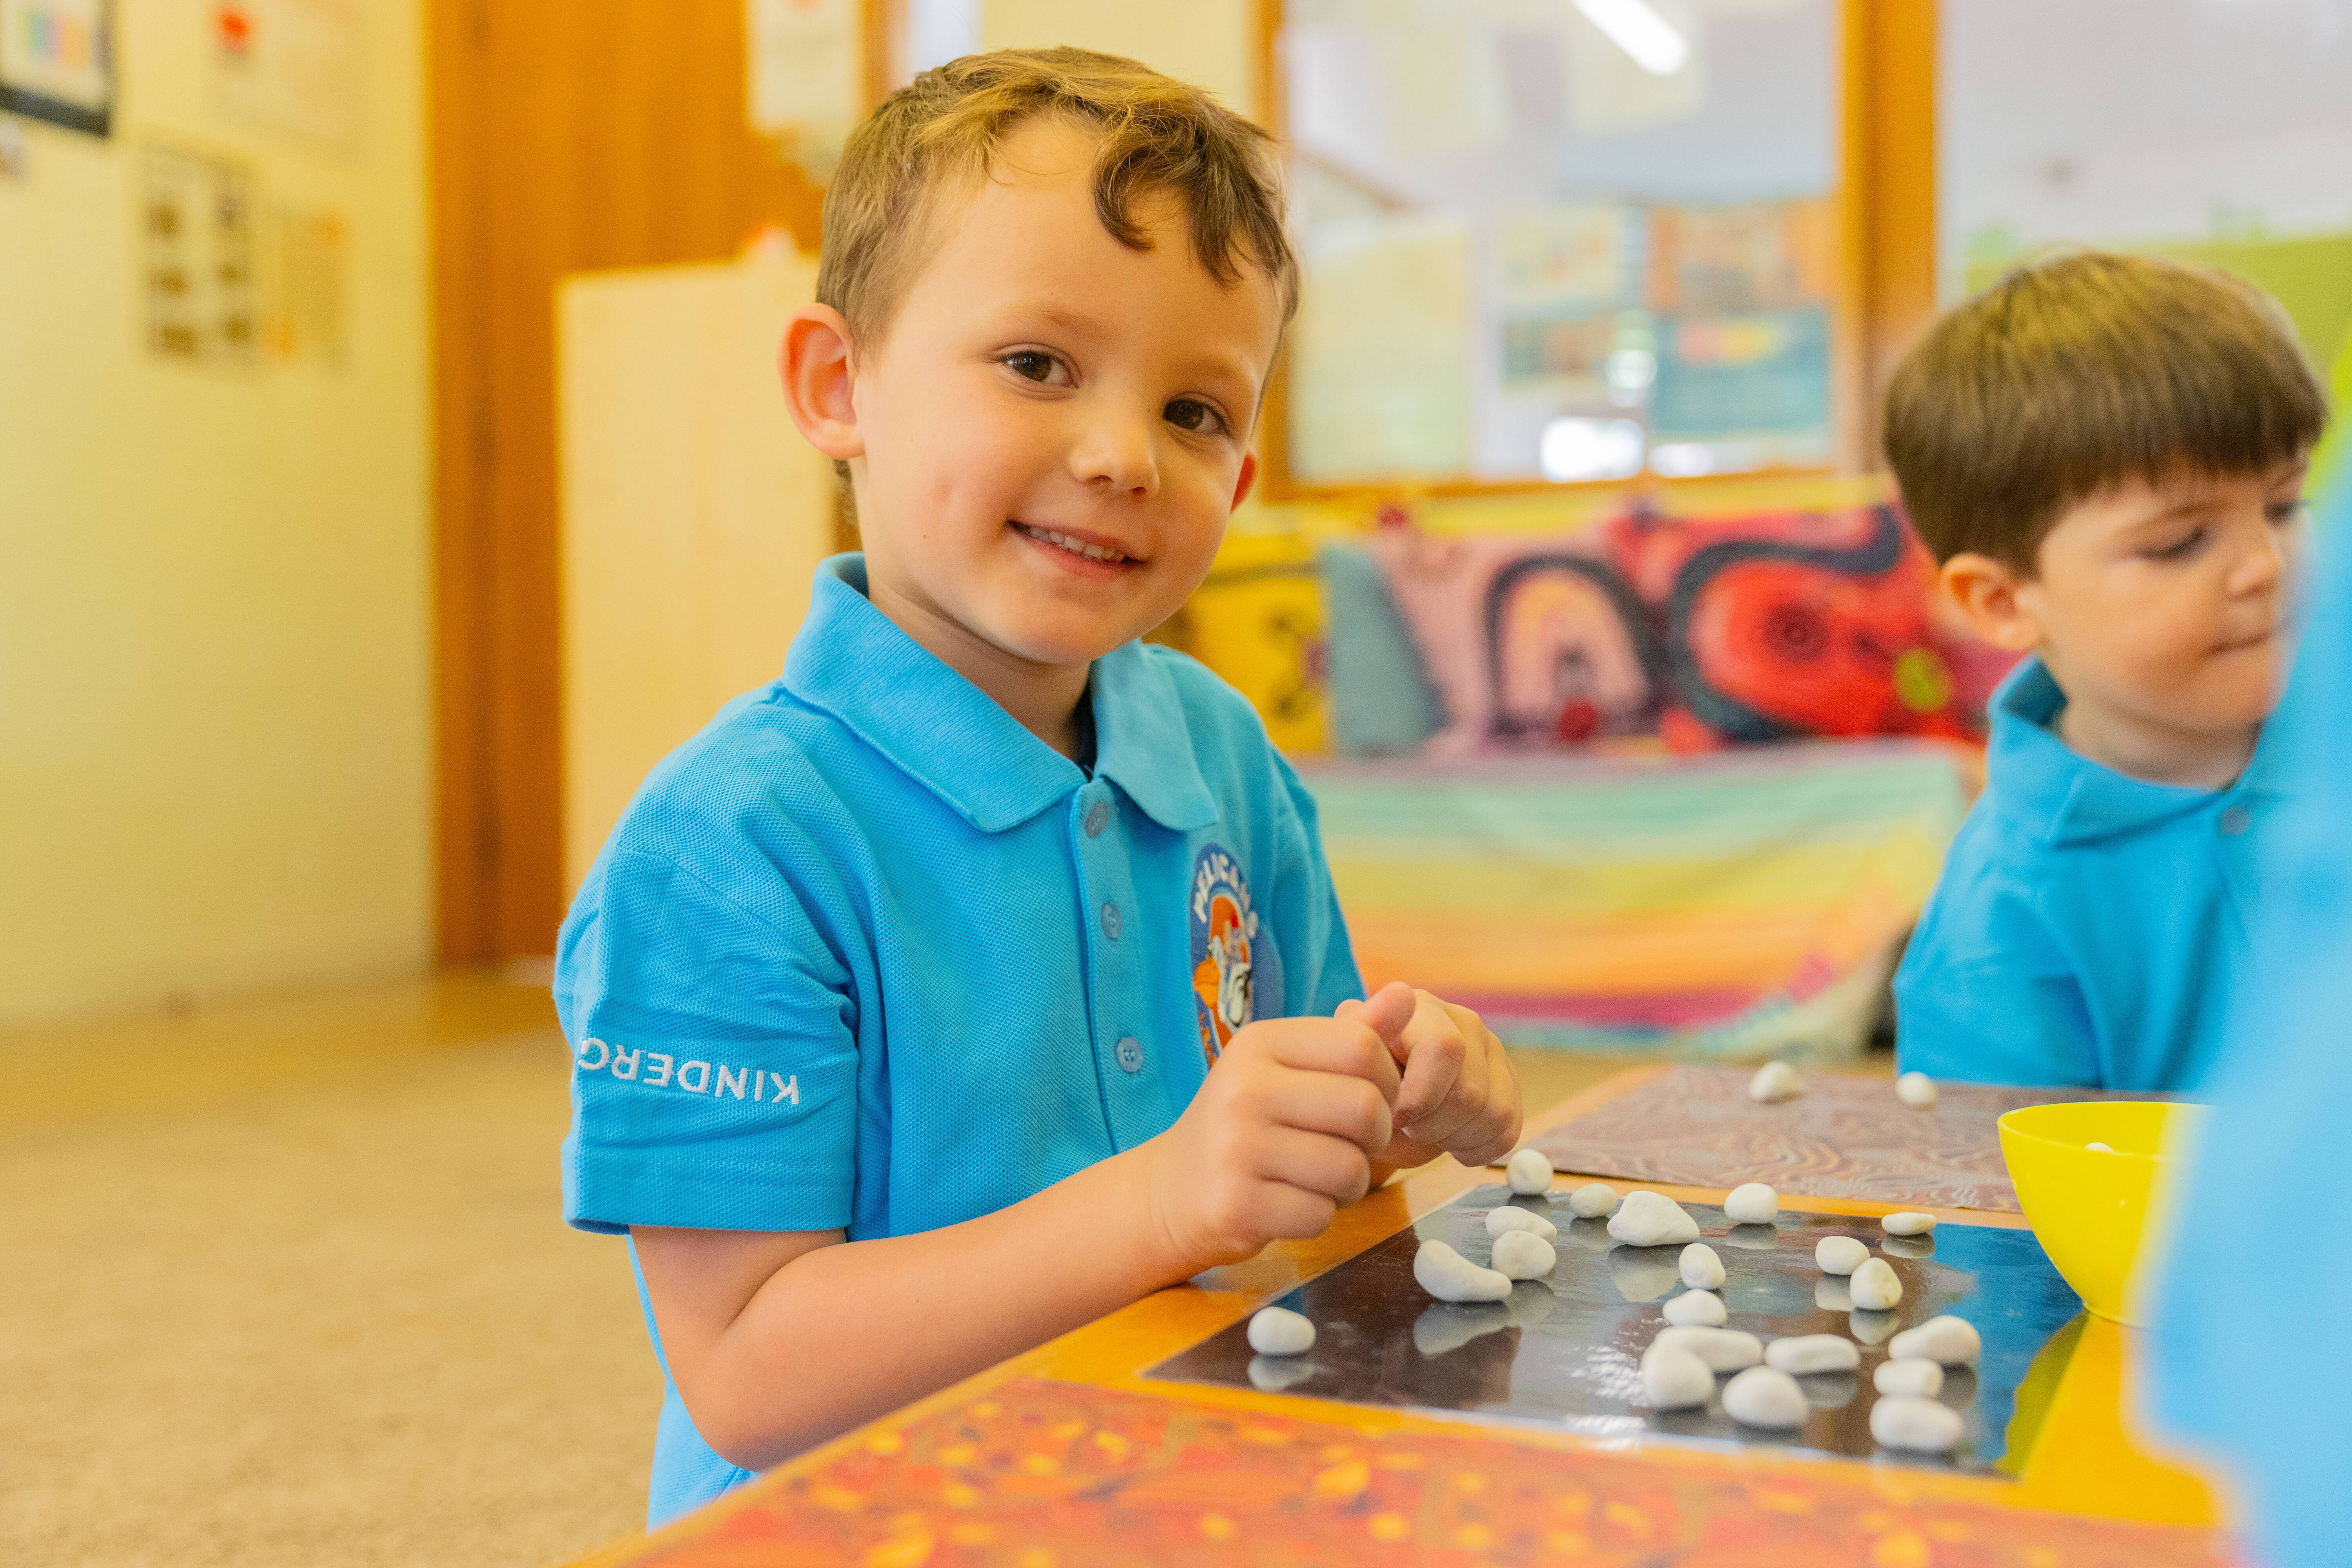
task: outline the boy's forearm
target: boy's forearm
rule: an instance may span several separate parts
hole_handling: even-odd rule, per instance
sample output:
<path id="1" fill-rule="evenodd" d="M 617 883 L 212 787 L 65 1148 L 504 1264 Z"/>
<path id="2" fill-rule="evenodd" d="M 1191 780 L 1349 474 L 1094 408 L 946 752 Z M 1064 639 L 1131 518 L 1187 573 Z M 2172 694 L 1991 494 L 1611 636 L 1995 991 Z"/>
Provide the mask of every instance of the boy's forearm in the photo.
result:
<path id="1" fill-rule="evenodd" d="M 706 1442 L 745 1468 L 763 1468 L 1199 1271 L 1152 1230 L 1146 1167 L 1140 1148 L 1096 1164 L 1018 1204 L 961 1224 L 915 1235 L 822 1247 L 799 1256 L 768 1277 L 716 1341 L 687 1367 L 672 1353 L 682 1393 Z"/>

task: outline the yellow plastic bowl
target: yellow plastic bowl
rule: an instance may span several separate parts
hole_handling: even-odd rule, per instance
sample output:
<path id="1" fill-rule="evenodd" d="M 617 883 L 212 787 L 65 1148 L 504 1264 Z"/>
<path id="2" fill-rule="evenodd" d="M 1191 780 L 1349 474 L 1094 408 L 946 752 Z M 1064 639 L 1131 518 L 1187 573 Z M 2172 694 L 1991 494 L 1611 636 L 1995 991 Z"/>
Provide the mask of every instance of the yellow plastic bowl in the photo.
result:
<path id="1" fill-rule="evenodd" d="M 2139 1327 L 2134 1282 L 2159 1174 L 2171 1162 L 2176 1142 L 2206 1108 L 2176 1102 L 2098 1101 L 2058 1103 L 2014 1110 L 1999 1118 L 2000 1149 L 2025 1215 L 2054 1267 L 2094 1314 Z M 2105 1142 L 2112 1152 L 2091 1150 L 2091 1142 Z"/>

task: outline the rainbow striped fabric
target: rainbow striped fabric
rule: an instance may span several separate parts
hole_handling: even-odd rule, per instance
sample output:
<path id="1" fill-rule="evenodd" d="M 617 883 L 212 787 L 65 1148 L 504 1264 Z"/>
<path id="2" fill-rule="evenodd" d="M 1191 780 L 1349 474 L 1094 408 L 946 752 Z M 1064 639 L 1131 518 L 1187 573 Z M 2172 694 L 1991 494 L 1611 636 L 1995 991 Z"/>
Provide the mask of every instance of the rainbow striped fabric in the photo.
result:
<path id="1" fill-rule="evenodd" d="M 1718 1058 L 1777 1055 L 1829 1061 L 1861 1052 L 1900 942 L 1922 908 L 1981 774 L 1979 752 L 1960 743 L 1893 739 L 1779 745 L 1692 757 L 1642 755 L 1300 763 L 1320 808 L 1324 842 L 1365 981 L 1374 986 L 1400 977 L 1478 1010 L 1507 1042 Z"/>

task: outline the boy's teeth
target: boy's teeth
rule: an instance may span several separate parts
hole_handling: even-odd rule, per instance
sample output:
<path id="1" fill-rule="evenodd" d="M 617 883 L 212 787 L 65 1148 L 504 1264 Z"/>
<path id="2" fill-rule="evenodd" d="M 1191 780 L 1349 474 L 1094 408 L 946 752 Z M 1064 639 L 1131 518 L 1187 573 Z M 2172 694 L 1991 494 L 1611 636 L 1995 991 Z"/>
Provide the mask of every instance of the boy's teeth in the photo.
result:
<path id="1" fill-rule="evenodd" d="M 1029 532 L 1070 552 L 1093 559 L 1113 562 L 1123 562 L 1129 558 L 1117 550 L 1092 544 L 1066 534 L 1024 525 Z"/>

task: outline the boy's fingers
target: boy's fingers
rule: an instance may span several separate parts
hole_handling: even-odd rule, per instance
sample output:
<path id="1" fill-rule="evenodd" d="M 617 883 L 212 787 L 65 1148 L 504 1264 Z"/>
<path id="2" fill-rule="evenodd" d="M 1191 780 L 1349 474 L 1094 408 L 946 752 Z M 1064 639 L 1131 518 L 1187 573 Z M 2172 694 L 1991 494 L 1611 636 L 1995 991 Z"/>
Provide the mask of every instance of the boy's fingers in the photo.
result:
<path id="1" fill-rule="evenodd" d="M 1392 1051 L 1397 1047 L 1401 1034 L 1413 1017 L 1420 1002 L 1414 989 L 1400 981 L 1388 984 L 1363 1002 L 1344 1001 L 1335 1012 L 1335 1016 L 1354 1021 L 1360 1021 L 1374 1030 Z"/>
<path id="2" fill-rule="evenodd" d="M 1486 1108 L 1488 1068 L 1483 1052 L 1465 1049 L 1457 1058 L 1455 1073 L 1443 1099 L 1406 1123 L 1412 1137 L 1421 1142 L 1452 1148 Z"/>
<path id="3" fill-rule="evenodd" d="M 1342 1140 L 1368 1153 L 1383 1149 L 1393 1136 L 1393 1121 L 1385 1094 L 1360 1077 L 1307 1072 L 1282 1075 L 1256 1090 L 1257 1105 L 1279 1128 Z"/>
<path id="4" fill-rule="evenodd" d="M 1396 1102 L 1398 1122 L 1418 1133 L 1417 1123 L 1448 1099 L 1454 1089 L 1471 1053 L 1468 1041 L 1445 1011 L 1429 1008 L 1406 1030 L 1404 1068 Z"/>
<path id="5" fill-rule="evenodd" d="M 1284 1020 L 1271 1042 L 1273 1058 L 1283 1066 L 1303 1071 L 1336 1074 L 1369 1081 L 1378 1089 L 1383 1100 L 1393 1105 L 1399 1085 L 1398 1068 L 1385 1043 L 1357 1016 L 1332 1020 L 1310 1019 Z"/>
<path id="6" fill-rule="evenodd" d="M 1276 1182 L 1345 1205 L 1359 1201 L 1370 1187 L 1370 1160 L 1364 1150 L 1351 1142 L 1315 1133 L 1291 1130 L 1277 1136 L 1265 1146 L 1259 1165 L 1260 1173 Z"/>

